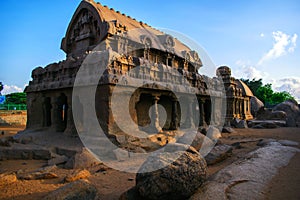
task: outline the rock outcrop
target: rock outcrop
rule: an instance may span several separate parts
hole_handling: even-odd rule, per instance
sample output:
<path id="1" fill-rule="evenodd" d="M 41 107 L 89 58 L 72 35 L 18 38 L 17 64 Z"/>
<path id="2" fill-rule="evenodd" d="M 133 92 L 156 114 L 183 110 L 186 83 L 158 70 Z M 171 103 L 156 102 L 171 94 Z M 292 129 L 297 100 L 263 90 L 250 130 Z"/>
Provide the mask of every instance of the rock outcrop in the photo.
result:
<path id="1" fill-rule="evenodd" d="M 202 185 L 206 178 L 207 168 L 206 163 L 203 157 L 201 157 L 199 153 L 195 152 L 190 152 L 176 151 L 178 152 L 170 153 L 165 152 L 159 154 L 155 156 L 150 156 L 147 160 L 142 166 L 140 170 L 146 173 L 138 173 L 136 177 L 136 185 L 134 189 L 138 195 L 145 199 L 185 199 L 191 196 L 195 191 L 198 188 Z M 165 165 L 166 162 L 170 162 L 174 156 L 179 158 L 167 166 L 155 171 L 152 171 L 158 167 L 158 166 Z"/>
<path id="2" fill-rule="evenodd" d="M 97 194 L 97 189 L 91 184 L 87 181 L 83 180 L 78 180 L 80 181 L 73 182 L 65 185 L 52 192 L 45 197 L 44 196 L 44 200 L 67 200 L 65 199 L 72 200 L 94 200 Z"/>
<path id="3" fill-rule="evenodd" d="M 300 110 L 297 102 L 293 100 L 288 100 L 284 102 L 277 105 L 273 108 L 273 111 L 284 111 L 286 114 L 286 125 L 289 127 L 295 127 L 300 125 Z"/>
<path id="4" fill-rule="evenodd" d="M 224 144 L 223 145 L 219 145 L 215 146 L 209 154 L 205 156 L 205 159 L 207 163 L 207 165 L 211 165 L 215 164 L 224 160 L 229 156 L 231 155 L 233 148 L 231 146 Z"/>
<path id="5" fill-rule="evenodd" d="M 210 200 L 240 199 L 242 197 L 247 197 L 247 199 L 264 199 L 263 191 L 272 177 L 276 175 L 278 169 L 288 164 L 289 160 L 294 156 L 296 152 L 299 152 L 299 149 L 287 146 L 283 146 L 277 142 L 272 142 L 266 146 L 248 154 L 243 160 L 240 160 L 226 167 L 218 172 L 200 188 L 197 191 L 190 199 L 195 200 L 201 199 Z"/>
<path id="6" fill-rule="evenodd" d="M 257 113 L 260 109 L 264 107 L 264 106 L 263 102 L 259 100 L 256 96 L 252 96 L 250 99 L 251 110 L 251 114 L 255 117 L 256 117 Z"/>

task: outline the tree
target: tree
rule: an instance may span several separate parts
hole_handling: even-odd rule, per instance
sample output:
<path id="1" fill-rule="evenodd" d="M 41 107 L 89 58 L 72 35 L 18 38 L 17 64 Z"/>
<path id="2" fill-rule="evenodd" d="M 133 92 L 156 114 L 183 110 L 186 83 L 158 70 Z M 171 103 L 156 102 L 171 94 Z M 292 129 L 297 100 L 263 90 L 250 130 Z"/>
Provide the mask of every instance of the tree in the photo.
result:
<path id="1" fill-rule="evenodd" d="M 271 100 L 271 104 L 274 105 L 280 103 L 289 99 L 294 99 L 294 97 L 289 93 L 285 91 L 281 92 L 277 92 L 273 93 Z"/>
<path id="2" fill-rule="evenodd" d="M 274 92 L 272 88 L 272 84 L 267 84 L 263 85 L 262 80 L 263 79 L 257 79 L 259 80 L 253 79 L 251 81 L 248 79 L 241 79 L 251 90 L 254 95 L 259 99 L 266 105 L 275 105 L 285 101 L 289 99 L 293 99 L 294 101 L 294 97 L 289 93 L 285 91 L 281 92 Z"/>
<path id="3" fill-rule="evenodd" d="M 259 80 L 254 79 L 253 78 L 251 82 L 249 79 L 241 79 L 241 81 L 243 81 L 250 89 L 255 96 L 259 96 L 257 94 L 258 89 L 263 86 L 262 79 L 257 79 Z"/>
<path id="4" fill-rule="evenodd" d="M 265 104 L 267 103 L 271 104 L 271 100 L 274 92 L 273 93 L 272 86 L 271 84 L 267 84 L 263 86 L 261 86 L 259 87 L 256 92 L 256 96 Z"/>
<path id="5" fill-rule="evenodd" d="M 26 93 L 22 92 L 18 93 L 13 93 L 6 95 L 6 103 L 9 104 L 26 104 Z"/>

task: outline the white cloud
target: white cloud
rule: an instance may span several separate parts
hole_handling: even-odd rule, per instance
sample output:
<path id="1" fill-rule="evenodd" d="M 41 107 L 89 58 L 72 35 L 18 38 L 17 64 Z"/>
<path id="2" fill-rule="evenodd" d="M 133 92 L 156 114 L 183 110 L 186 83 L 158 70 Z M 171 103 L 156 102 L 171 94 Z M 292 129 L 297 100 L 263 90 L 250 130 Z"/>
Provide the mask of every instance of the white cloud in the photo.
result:
<path id="1" fill-rule="evenodd" d="M 274 82 L 273 85 L 275 87 L 273 87 L 275 91 L 285 91 L 289 92 L 292 96 L 294 96 L 299 103 L 300 103 L 300 77 L 288 77 L 290 78 L 286 78 L 280 79 Z"/>
<path id="2" fill-rule="evenodd" d="M 296 34 L 295 33 L 291 39 L 291 45 L 288 50 L 290 53 L 294 52 L 294 50 L 296 47 L 296 43 L 298 35 Z"/>
<path id="3" fill-rule="evenodd" d="M 277 31 L 272 33 L 274 41 L 273 47 L 260 59 L 257 65 L 261 65 L 266 61 L 277 58 L 283 55 L 287 54 L 287 52 L 291 53 L 294 52 L 295 47 L 296 49 L 297 34 L 295 34 L 292 36 L 289 35 L 280 31 Z"/>
<path id="4" fill-rule="evenodd" d="M 255 79 L 265 78 L 268 77 L 268 73 L 258 70 L 256 67 L 251 65 L 250 61 L 237 60 L 235 64 L 240 67 L 236 70 L 232 72 L 235 77 L 239 78 L 250 79 L 250 80 Z"/>
<path id="5" fill-rule="evenodd" d="M 260 37 L 264 37 L 265 36 L 263 32 L 262 34 L 261 32 Z"/>
<path id="6" fill-rule="evenodd" d="M 16 92 L 23 92 L 23 89 L 17 86 L 13 85 L 4 85 L 4 87 L 2 91 L 1 92 L 2 95 L 4 95 Z"/>

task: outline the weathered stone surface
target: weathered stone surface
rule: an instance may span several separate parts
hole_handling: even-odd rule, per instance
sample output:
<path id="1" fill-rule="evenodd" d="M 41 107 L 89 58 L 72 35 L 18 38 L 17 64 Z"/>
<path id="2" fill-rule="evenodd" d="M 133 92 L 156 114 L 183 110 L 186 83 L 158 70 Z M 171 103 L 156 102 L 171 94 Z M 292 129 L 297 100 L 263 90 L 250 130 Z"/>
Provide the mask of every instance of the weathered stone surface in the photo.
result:
<path id="1" fill-rule="evenodd" d="M 257 115 L 256 119 L 261 120 L 286 120 L 287 115 L 286 112 L 282 111 L 274 110 L 276 111 L 269 109 L 264 108 L 260 109 L 257 113 Z"/>
<path id="2" fill-rule="evenodd" d="M 17 175 L 18 177 L 18 179 L 25 180 L 34 180 L 47 179 L 51 179 L 58 178 L 58 175 L 54 174 L 56 173 L 50 172 L 32 172 L 28 173 L 22 173 Z"/>
<path id="3" fill-rule="evenodd" d="M 218 139 L 222 137 L 222 135 L 219 129 L 213 126 L 209 126 L 209 128 L 208 128 L 206 136 L 213 141 L 217 141 Z"/>
<path id="4" fill-rule="evenodd" d="M 274 126 L 273 124 L 274 124 L 278 127 L 286 127 L 286 121 L 284 120 L 252 120 L 248 122 L 248 126 L 249 128 L 253 128 L 258 125 L 259 125 L 258 128 L 262 127 L 263 128 L 264 123 L 267 128 L 269 126 L 267 125 Z"/>
<path id="5" fill-rule="evenodd" d="M 97 194 L 97 189 L 91 184 L 87 181 L 83 180 L 78 180 L 80 181 L 73 182 L 66 185 L 52 192 L 45 197 L 44 196 L 44 200 L 94 200 Z"/>
<path id="6" fill-rule="evenodd" d="M 288 146 L 297 146 L 300 144 L 298 142 L 287 140 L 278 140 L 277 142 L 281 144 L 281 145 Z"/>
<path id="7" fill-rule="evenodd" d="M 195 134 L 191 134 L 188 132 L 185 134 L 177 140 L 177 143 L 180 143 L 190 145 L 196 149 L 198 151 L 199 151 L 203 143 L 205 137 L 206 136 L 201 133 L 202 132 L 197 132 L 196 136 Z"/>
<path id="8" fill-rule="evenodd" d="M 90 173 L 88 170 L 85 169 L 83 170 L 76 171 L 70 175 L 68 175 L 65 179 L 66 182 L 73 182 L 81 179 L 85 179 L 89 177 L 90 177 L 91 174 Z"/>
<path id="9" fill-rule="evenodd" d="M 53 171 L 57 169 L 57 167 L 56 165 L 52 165 L 52 166 L 43 167 L 31 172 L 23 172 L 22 170 L 18 171 L 17 175 L 18 179 L 27 180 L 34 180 L 47 179 L 51 179 L 58 178 L 58 177 Z"/>
<path id="10" fill-rule="evenodd" d="M 0 186 L 4 186 L 10 184 L 11 184 L 17 181 L 17 177 L 16 174 L 0 174 Z"/>
<path id="11" fill-rule="evenodd" d="M 247 197 L 247 199 L 264 199 L 263 189 L 267 186 L 269 181 L 275 176 L 279 168 L 287 165 L 289 161 L 299 149 L 279 145 L 267 146 L 250 153 L 242 160 L 237 161 L 221 170 L 202 186 L 197 191 L 190 199 L 193 200 L 203 199 L 208 200 L 212 200 L 241 199 L 241 197 Z"/>
<path id="12" fill-rule="evenodd" d="M 222 128 L 222 133 L 231 133 L 236 132 L 230 127 L 226 126 Z"/>
<path id="13" fill-rule="evenodd" d="M 136 177 L 136 189 L 139 193 L 144 199 L 182 199 L 187 198 L 192 195 L 195 190 L 202 185 L 206 178 L 206 174 L 207 168 L 205 160 L 198 154 L 187 152 L 178 151 L 173 153 L 161 153 L 155 156 L 150 156 L 147 160 L 142 166 L 139 172 L 146 172 L 144 173 L 138 173 Z M 164 164 L 170 162 L 172 158 L 180 156 L 181 155 L 178 159 L 168 166 L 152 172 L 147 172 L 157 168 L 157 166 L 164 166 Z"/>
<path id="14" fill-rule="evenodd" d="M 297 123 L 299 119 L 300 114 L 300 110 L 298 106 L 298 103 L 292 100 L 288 100 L 284 102 L 277 105 L 272 109 L 275 111 L 284 111 L 286 114 L 286 123 L 288 127 L 296 127 Z"/>
<path id="15" fill-rule="evenodd" d="M 257 144 L 257 146 L 268 146 L 276 144 L 279 144 L 285 146 L 298 146 L 299 144 L 298 142 L 287 140 L 283 140 L 267 139 L 261 139 Z"/>
<path id="16" fill-rule="evenodd" d="M 58 178 L 58 175 L 54 172 L 57 168 L 56 164 L 51 166 L 49 166 L 41 168 L 38 169 L 30 172 L 24 172 L 23 170 L 19 170 L 17 173 L 17 175 L 18 179 L 25 180 L 34 180 L 47 179 L 51 179 Z"/>
<path id="17" fill-rule="evenodd" d="M 49 160 L 48 159 L 48 164 L 49 166 L 54 165 L 62 164 L 66 163 L 69 159 L 67 156 L 61 155 L 63 156 L 59 155 L 54 155 L 54 157 Z"/>
<path id="18" fill-rule="evenodd" d="M 270 119 L 275 120 L 285 120 L 287 116 L 286 112 L 282 111 L 272 111 L 270 118 Z"/>
<path id="19" fill-rule="evenodd" d="M 253 127 L 250 128 L 257 129 L 264 129 L 264 127 L 260 124 L 256 124 L 258 125 L 254 125 Z"/>
<path id="20" fill-rule="evenodd" d="M 78 152 L 76 151 L 71 149 L 67 149 L 58 147 L 56 147 L 56 153 L 59 155 L 63 155 L 69 157 L 75 156 L 74 155 Z"/>
<path id="21" fill-rule="evenodd" d="M 94 157 L 87 149 L 83 148 L 82 151 L 82 152 L 76 154 L 70 158 L 64 166 L 65 168 L 70 169 L 84 169 L 92 166 L 98 164 L 102 163 Z"/>
<path id="22" fill-rule="evenodd" d="M 213 148 L 212 151 L 205 156 L 205 159 L 207 163 L 207 165 L 212 165 L 222 161 L 227 158 L 227 157 L 231 155 L 233 148 L 231 146 L 224 144 L 222 145 L 218 145 Z"/>
<path id="23" fill-rule="evenodd" d="M 231 120 L 230 125 L 231 123 L 231 126 L 235 127 L 236 129 L 238 125 L 241 120 L 237 118 L 233 118 L 235 119 Z"/>
<path id="24" fill-rule="evenodd" d="M 257 146 L 259 146 L 263 147 L 268 145 L 272 142 L 276 142 L 276 140 L 274 139 L 261 139 L 257 144 Z"/>
<path id="25" fill-rule="evenodd" d="M 51 154 L 49 150 L 43 149 L 32 149 L 28 148 L 24 149 L 20 148 L 8 147 L 10 148 L 6 148 L 0 149 L 0 160 L 21 160 L 19 159 L 27 160 L 31 159 L 42 160 L 47 160 L 51 158 Z"/>
<path id="26" fill-rule="evenodd" d="M 36 170 L 35 171 L 35 172 L 39 172 L 43 173 L 48 172 L 52 172 L 56 170 L 57 168 L 57 166 L 55 165 L 51 165 L 53 166 L 48 166 L 40 168 Z"/>
<path id="27" fill-rule="evenodd" d="M 119 148 L 114 150 L 113 151 L 113 152 L 118 161 L 123 161 L 128 159 L 129 157 L 129 152 L 125 150 Z"/>
<path id="28" fill-rule="evenodd" d="M 195 149 L 203 156 L 207 155 L 211 150 L 218 139 L 221 135 L 221 134 L 217 128 L 211 127 L 213 128 L 209 128 L 206 136 L 201 133 L 202 132 L 197 132 L 196 136 L 192 134 L 187 133 L 181 137 L 177 140 L 177 143 L 189 145 Z"/>
<path id="29" fill-rule="evenodd" d="M 268 129 L 278 128 L 278 125 L 277 127 L 276 123 L 269 121 L 271 122 L 263 122 L 252 127 L 252 128 L 259 129 L 263 128 Z"/>
<path id="30" fill-rule="evenodd" d="M 245 120 L 240 120 L 236 127 L 239 128 L 248 128 L 247 123 Z"/>
<path id="31" fill-rule="evenodd" d="M 125 192 L 120 196 L 119 200 L 132 200 L 143 199 L 142 195 L 141 197 L 137 189 L 135 188 L 137 187 L 134 187 Z"/>
<path id="32" fill-rule="evenodd" d="M 241 149 L 242 148 L 241 143 L 242 142 L 236 142 L 230 145 L 232 146 L 232 147 L 236 149 Z"/>
<path id="33" fill-rule="evenodd" d="M 33 152 L 33 159 L 40 160 L 47 160 L 51 158 L 51 154 L 49 150 L 45 149 L 34 149 Z"/>
<path id="34" fill-rule="evenodd" d="M 0 138 L 0 146 L 4 146 L 9 147 L 12 145 L 10 144 L 13 140 L 13 138 L 11 137 L 2 137 L 4 138 Z"/>
<path id="35" fill-rule="evenodd" d="M 160 141 L 159 142 L 158 137 L 154 136 L 147 138 L 140 138 L 138 139 L 134 137 L 130 137 L 128 138 L 128 142 L 126 147 L 129 147 L 129 149 L 137 149 L 135 148 L 139 147 L 147 151 L 153 151 L 158 149 L 162 146 L 165 145 L 164 141 Z"/>
<path id="36" fill-rule="evenodd" d="M 168 152 L 172 153 L 178 151 L 186 151 L 192 153 L 198 154 L 198 151 L 192 146 L 186 144 L 176 143 L 171 143 L 167 145 L 164 148 L 164 152 Z"/>
<path id="37" fill-rule="evenodd" d="M 263 102 L 259 100 L 256 96 L 252 96 L 250 99 L 251 110 L 251 114 L 255 117 L 256 117 L 257 113 L 260 109 L 264 107 L 264 106 Z"/>

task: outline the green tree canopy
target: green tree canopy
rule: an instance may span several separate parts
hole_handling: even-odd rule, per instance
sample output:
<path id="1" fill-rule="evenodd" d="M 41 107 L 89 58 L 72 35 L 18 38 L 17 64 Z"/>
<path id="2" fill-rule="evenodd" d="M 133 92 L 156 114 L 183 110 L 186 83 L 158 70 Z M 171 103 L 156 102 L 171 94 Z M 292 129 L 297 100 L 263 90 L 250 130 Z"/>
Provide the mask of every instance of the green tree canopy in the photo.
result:
<path id="1" fill-rule="evenodd" d="M 13 93 L 6 95 L 6 103 L 9 104 L 26 104 L 26 93 L 22 92 L 18 92 L 20 93 Z"/>
<path id="2" fill-rule="evenodd" d="M 253 94 L 265 104 L 270 105 L 275 105 L 279 103 L 283 102 L 289 99 L 293 99 L 294 101 L 294 97 L 289 93 L 285 91 L 281 92 L 274 92 L 272 88 L 272 84 L 267 84 L 263 85 L 262 80 L 263 79 L 257 79 L 259 80 L 253 79 L 252 80 L 246 79 L 241 79 L 251 90 Z"/>
<path id="3" fill-rule="evenodd" d="M 256 92 L 257 92 L 259 88 L 263 86 L 262 79 L 258 79 L 258 80 L 254 79 L 250 80 L 248 79 L 241 79 L 241 81 L 243 81 L 251 90 L 254 95 L 257 96 Z"/>

